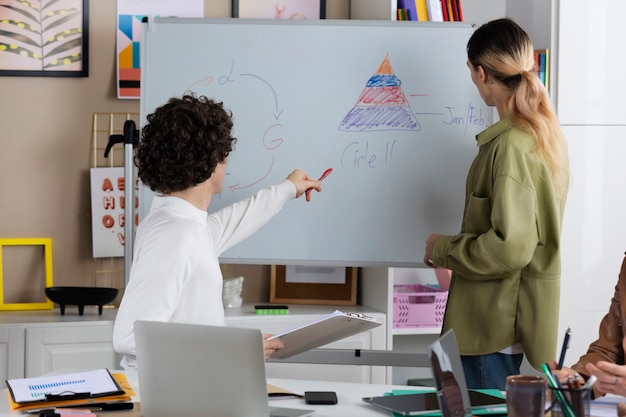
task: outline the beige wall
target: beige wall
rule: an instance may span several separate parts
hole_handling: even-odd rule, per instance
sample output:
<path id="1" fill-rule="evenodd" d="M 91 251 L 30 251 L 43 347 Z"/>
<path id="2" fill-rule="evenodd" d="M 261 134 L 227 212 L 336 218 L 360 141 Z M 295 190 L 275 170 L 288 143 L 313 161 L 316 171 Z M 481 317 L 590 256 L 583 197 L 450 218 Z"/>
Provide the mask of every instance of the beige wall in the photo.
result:
<path id="1" fill-rule="evenodd" d="M 93 113 L 139 112 L 139 100 L 120 100 L 116 98 L 116 0 L 89 0 L 89 78 L 19 77 L 0 77 L 0 238 L 52 237 L 54 286 L 109 286 L 124 288 L 123 262 L 121 258 L 96 263 L 92 257 L 90 210 L 89 168 L 93 166 L 92 133 Z M 245 275 L 244 296 L 248 301 L 267 301 L 269 287 L 269 267 L 237 265 L 224 266 L 224 276 Z M 230 17 L 232 0 L 205 0 L 205 16 L 210 17 Z M 26 293 L 19 287 L 29 269 L 26 260 L 13 277 L 4 276 L 5 295 Z M 347 18 L 349 14 L 349 0 L 327 0 L 327 18 Z M 5 249 L 3 262 L 8 263 L 21 258 L 21 254 L 11 258 L 15 248 Z M 21 299 L 16 295 L 11 299 L 4 298 L 5 303 L 30 302 L 39 300 Z"/>

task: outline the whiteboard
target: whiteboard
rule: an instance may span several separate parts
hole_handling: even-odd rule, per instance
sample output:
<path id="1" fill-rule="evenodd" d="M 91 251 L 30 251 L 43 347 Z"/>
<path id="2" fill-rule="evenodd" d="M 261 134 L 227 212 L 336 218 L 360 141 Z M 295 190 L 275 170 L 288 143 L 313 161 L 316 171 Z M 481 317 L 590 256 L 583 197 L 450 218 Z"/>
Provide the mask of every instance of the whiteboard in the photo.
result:
<path id="1" fill-rule="evenodd" d="M 493 122 L 493 112 L 483 102 L 472 82 L 466 63 L 466 43 L 474 29 L 467 23 L 441 23 L 325 20 L 307 21 L 167 18 L 154 18 L 145 23 L 142 42 L 141 119 L 172 97 L 192 92 L 219 100 L 233 113 L 237 143 L 229 158 L 223 193 L 213 197 L 209 212 L 249 196 L 260 189 L 280 182 L 296 167 L 317 178 L 329 167 L 334 170 L 322 184 L 322 193 L 313 192 L 310 204 L 303 198 L 290 202 L 276 217 L 254 235 L 223 254 L 222 263 L 281 264 L 322 264 L 332 266 L 422 266 L 424 241 L 431 232 L 454 234 L 460 227 L 467 170 L 477 151 L 475 135 Z M 140 216 L 148 210 L 152 194 L 148 188 L 142 188 Z"/>

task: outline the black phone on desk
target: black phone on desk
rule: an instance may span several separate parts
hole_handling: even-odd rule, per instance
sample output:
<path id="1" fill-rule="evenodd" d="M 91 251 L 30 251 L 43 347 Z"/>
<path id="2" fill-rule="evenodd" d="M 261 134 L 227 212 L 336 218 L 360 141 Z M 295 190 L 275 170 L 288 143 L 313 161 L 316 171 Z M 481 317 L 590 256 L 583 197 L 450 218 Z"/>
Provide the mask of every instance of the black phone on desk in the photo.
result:
<path id="1" fill-rule="evenodd" d="M 332 405 L 337 404 L 338 401 L 336 393 L 333 391 L 305 391 L 304 396 L 306 404 L 317 405 Z"/>

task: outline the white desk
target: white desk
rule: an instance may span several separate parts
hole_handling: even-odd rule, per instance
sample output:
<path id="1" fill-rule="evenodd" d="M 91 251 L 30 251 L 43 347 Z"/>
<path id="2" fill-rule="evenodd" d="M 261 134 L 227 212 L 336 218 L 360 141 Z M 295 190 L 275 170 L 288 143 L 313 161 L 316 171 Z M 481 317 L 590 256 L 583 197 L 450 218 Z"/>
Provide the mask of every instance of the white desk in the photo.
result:
<path id="1" fill-rule="evenodd" d="M 382 395 L 395 389 L 417 389 L 413 386 L 409 386 L 319 381 L 269 378 L 268 383 L 278 387 L 301 395 L 306 391 L 336 391 L 338 398 L 338 405 L 308 405 L 300 398 L 274 400 L 270 401 L 270 406 L 294 408 L 305 408 L 315 410 L 313 417 L 347 417 L 351 416 L 368 417 L 391 417 L 393 413 L 370 406 L 362 401 L 362 397 Z M 625 402 L 624 398 L 611 396 L 600 399 L 592 403 L 592 415 L 599 417 L 617 417 L 616 407 L 617 402 Z M 8 392 L 6 388 L 0 391 L 0 417 L 32 416 L 18 411 L 11 411 L 8 402 Z M 142 417 L 140 410 L 136 407 L 134 411 L 122 412 L 107 412 L 95 413 L 99 416 L 108 417 Z M 132 399 L 136 402 L 140 402 L 140 393 L 136 372 L 125 372 L 129 382 L 136 392 L 137 396 Z M 80 370 L 67 370 L 63 373 L 75 372 Z"/>
<path id="2" fill-rule="evenodd" d="M 362 397 L 381 395 L 394 389 L 415 389 L 415 387 L 352 383 L 302 380 L 282 379 L 269 378 L 268 383 L 278 387 L 301 395 L 306 391 L 336 391 L 338 398 L 338 405 L 306 405 L 303 399 L 296 398 L 290 399 L 271 400 L 269 405 L 279 407 L 316 409 L 314 417 L 344 417 L 348 416 L 371 417 L 390 417 L 391 413 L 380 410 L 361 401 Z M 0 391 L 0 417 L 30 416 L 17 411 L 11 411 L 8 401 L 8 393 L 6 388 Z M 136 372 L 125 372 L 128 380 L 138 395 L 132 399 L 140 403 L 140 392 Z M 131 412 L 108 412 L 96 413 L 100 416 L 111 417 L 140 417 L 141 413 L 136 410 Z M 67 372 L 75 372 L 75 370 L 67 370 Z"/>
<path id="3" fill-rule="evenodd" d="M 348 416 L 371 417 L 379 417 L 383 416 L 390 417 L 393 413 L 381 410 L 362 401 L 362 397 L 378 396 L 395 389 L 414 389 L 418 387 L 396 386 L 377 384 L 367 384 L 300 380 L 282 379 L 268 379 L 269 383 L 284 389 L 300 394 L 306 391 L 335 391 L 338 395 L 338 405 L 322 405 L 314 406 L 305 404 L 304 399 L 271 400 L 269 405 L 293 408 L 307 408 L 316 410 L 314 417 L 344 417 Z"/>

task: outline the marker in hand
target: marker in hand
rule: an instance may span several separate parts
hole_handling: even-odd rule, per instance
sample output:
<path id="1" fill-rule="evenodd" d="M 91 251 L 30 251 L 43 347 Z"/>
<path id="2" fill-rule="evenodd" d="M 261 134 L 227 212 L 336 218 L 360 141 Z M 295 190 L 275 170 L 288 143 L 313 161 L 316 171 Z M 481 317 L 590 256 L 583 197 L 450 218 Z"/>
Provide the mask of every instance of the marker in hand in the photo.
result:
<path id="1" fill-rule="evenodd" d="M 328 168 L 322 175 L 318 180 L 320 182 L 324 180 L 333 170 L 332 168 Z M 310 201 L 310 194 L 313 189 L 312 187 L 305 191 L 306 197 L 306 201 Z"/>

